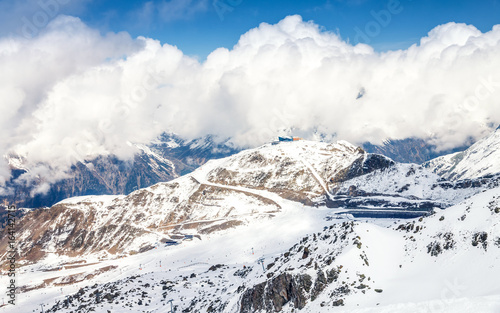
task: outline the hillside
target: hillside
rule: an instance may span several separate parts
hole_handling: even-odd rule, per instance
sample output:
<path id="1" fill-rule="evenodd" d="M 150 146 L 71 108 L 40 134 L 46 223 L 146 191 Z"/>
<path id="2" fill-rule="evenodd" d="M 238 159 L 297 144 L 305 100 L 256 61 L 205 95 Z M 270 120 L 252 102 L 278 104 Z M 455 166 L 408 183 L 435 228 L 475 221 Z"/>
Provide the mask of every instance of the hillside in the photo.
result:
<path id="1" fill-rule="evenodd" d="M 18 222 L 19 237 L 26 238 L 19 246 L 19 262 L 35 262 L 52 253 L 71 256 L 84 255 L 91 253 L 131 254 L 150 249 L 159 241 L 166 241 L 186 233 L 203 234 L 239 225 L 250 219 L 261 218 L 279 210 L 286 199 L 312 204 L 314 200 L 327 192 L 326 178 L 349 166 L 365 154 L 354 146 L 344 143 L 333 145 L 309 142 L 293 144 L 269 145 L 256 149 L 242 152 L 229 158 L 211 161 L 194 172 L 167 183 L 159 183 L 153 186 L 135 191 L 126 196 L 91 196 L 71 198 L 60 202 L 48 208 L 31 211 Z M 331 170 L 322 177 L 314 170 L 312 166 Z M 6 247 L 8 241 L 5 236 L 0 242 L 0 247 Z"/>
<path id="2" fill-rule="evenodd" d="M 498 186 L 498 180 L 489 180 L 472 185 L 444 182 L 437 176 L 416 165 L 398 164 L 383 156 L 370 154 L 346 142 L 331 144 L 307 141 L 269 145 L 247 150 L 226 158 L 213 160 L 191 173 L 166 183 L 161 183 L 135 191 L 127 195 L 111 196 L 86 196 L 66 199 L 48 208 L 31 211 L 18 222 L 19 237 L 25 238 L 18 246 L 18 261 L 22 263 L 34 263 L 52 254 L 71 256 L 80 256 L 94 254 L 128 255 L 150 250 L 159 242 L 165 242 L 188 234 L 202 235 L 246 224 L 255 219 L 271 218 L 285 206 L 296 202 L 307 206 L 337 208 L 337 214 L 347 214 L 357 217 L 416 217 L 428 214 L 437 208 L 445 208 L 483 190 Z M 7 247 L 8 241 L 6 236 L 0 242 L 0 248 Z"/>
<path id="3" fill-rule="evenodd" d="M 273 219 L 265 219 L 237 229 L 226 230 L 203 239 L 167 247 L 160 246 L 148 252 L 117 261 L 111 256 L 72 265 L 65 258 L 45 260 L 45 265 L 25 266 L 19 280 L 27 283 L 20 296 L 19 308 L 30 311 L 44 303 L 47 312 L 73 312 L 77 309 L 118 312 L 140 311 L 149 312 L 161 311 L 169 308 L 168 299 L 178 312 L 298 312 L 323 312 L 342 308 L 341 312 L 413 312 L 429 310 L 439 312 L 497 312 L 500 307 L 500 290 L 494 278 L 500 276 L 500 228 L 500 189 L 496 188 L 479 194 L 459 204 L 431 216 L 404 222 L 395 220 L 327 220 L 330 210 L 307 208 L 300 205 L 289 205 Z M 60 272 L 50 270 L 61 266 Z M 37 286 L 45 288 L 26 291 Z"/>

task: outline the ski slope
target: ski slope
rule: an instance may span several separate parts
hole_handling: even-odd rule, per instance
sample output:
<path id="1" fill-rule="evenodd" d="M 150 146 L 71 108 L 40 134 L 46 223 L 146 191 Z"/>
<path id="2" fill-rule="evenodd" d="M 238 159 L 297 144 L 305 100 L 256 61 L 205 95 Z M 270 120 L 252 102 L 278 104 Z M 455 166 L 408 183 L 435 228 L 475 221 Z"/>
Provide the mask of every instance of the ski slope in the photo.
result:
<path id="1" fill-rule="evenodd" d="M 83 272 L 89 273 L 113 265 L 118 267 L 90 279 L 68 286 L 53 286 L 19 294 L 15 311 L 32 312 L 40 309 L 40 303 L 44 303 L 46 311 L 57 302 L 85 287 L 87 295 L 97 289 L 105 290 L 114 288 L 128 297 L 111 302 L 105 301 L 97 304 L 94 296 L 82 297 L 85 301 L 78 304 L 96 308 L 96 312 L 165 312 L 166 302 L 171 299 L 180 311 L 191 306 L 197 311 L 209 307 L 203 305 L 217 300 L 226 304 L 220 312 L 238 312 L 242 293 L 237 290 L 242 285 L 249 287 L 268 280 L 267 273 L 274 272 L 274 276 L 285 272 L 315 276 L 316 268 L 306 267 L 300 253 L 294 254 L 298 243 L 308 247 L 318 264 L 325 256 L 336 256 L 332 264 L 320 268 L 325 271 L 342 266 L 338 278 L 324 289 L 314 301 L 309 300 L 301 312 L 327 312 L 332 311 L 330 294 L 345 282 L 352 292 L 343 296 L 342 312 L 470 312 L 472 307 L 478 312 L 497 312 L 500 308 L 500 288 L 496 279 L 500 274 L 500 243 L 495 243 L 500 233 L 500 215 L 493 210 L 500 205 L 500 189 L 493 189 L 471 197 L 462 203 L 429 217 L 414 221 L 376 220 L 356 220 L 344 239 L 333 244 L 323 239 L 327 234 L 341 234 L 346 220 L 327 221 L 326 216 L 332 212 L 328 209 L 313 208 L 283 199 L 275 199 L 283 208 L 274 218 L 260 220 L 234 229 L 230 229 L 172 247 L 162 246 L 142 254 L 116 259 L 111 256 L 87 260 L 88 266 L 43 272 L 42 268 L 58 268 L 66 260 L 59 258 L 50 258 L 37 265 L 23 267 L 18 274 L 18 284 L 38 284 L 46 280 L 74 275 Z M 438 234 L 453 233 L 454 247 L 433 256 L 427 252 L 429 243 L 442 240 Z M 471 238 L 476 231 L 488 233 L 487 248 L 471 245 Z M 252 269 L 244 278 L 233 275 L 244 267 Z M 282 308 L 282 312 L 291 312 L 294 306 L 289 303 Z M 264 258 L 265 272 L 257 262 L 259 258 Z M 2 312 L 14 312 L 13 307 L 2 307 Z M 361 277 L 366 288 L 357 290 Z M 70 312 L 75 306 L 68 309 L 61 308 L 55 312 Z M 409 232 L 400 226 L 413 225 L 413 229 Z M 291 251 L 290 259 L 285 262 L 284 254 Z M 220 268 L 210 271 L 210 267 L 221 264 Z M 195 298 L 201 300 L 195 304 L 189 302 Z M 163 286 L 168 286 L 165 299 Z M 7 282 L 2 276 L 2 287 Z M 274 262 L 269 271 L 266 266 Z M 368 266 L 360 256 L 365 256 Z M 134 303 L 131 308 L 125 303 Z M 417 226 L 422 227 L 415 233 Z"/>

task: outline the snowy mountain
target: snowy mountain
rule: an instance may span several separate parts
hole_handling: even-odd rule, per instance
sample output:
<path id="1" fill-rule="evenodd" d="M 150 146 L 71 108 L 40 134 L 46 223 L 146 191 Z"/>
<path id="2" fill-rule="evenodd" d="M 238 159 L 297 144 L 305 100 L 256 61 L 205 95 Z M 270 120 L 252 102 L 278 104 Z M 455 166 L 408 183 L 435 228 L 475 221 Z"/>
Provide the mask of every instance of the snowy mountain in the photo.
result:
<path id="1" fill-rule="evenodd" d="M 173 162 L 153 152 L 147 147 L 138 145 L 136 154 L 133 161 L 129 162 L 123 161 L 114 156 L 99 156 L 91 160 L 76 163 L 68 173 L 68 177 L 57 182 L 49 185 L 47 192 L 33 193 L 38 188 L 46 183 L 46 177 L 39 177 L 35 183 L 26 183 L 21 176 L 31 170 L 28 168 L 12 168 L 14 175 L 7 187 L 12 190 L 11 195 L 2 198 L 20 207 L 36 208 L 51 205 L 68 197 L 84 195 L 115 194 L 127 193 L 133 190 L 151 185 L 157 182 L 171 180 L 179 176 Z"/>
<path id="2" fill-rule="evenodd" d="M 365 175 L 359 176 L 342 183 L 335 189 L 334 193 L 326 203 L 327 207 L 344 209 L 341 214 L 350 214 L 356 217 L 377 217 L 406 218 L 419 217 L 435 210 L 449 207 L 477 193 L 500 186 L 500 175 L 489 178 L 456 181 L 452 182 L 444 180 L 435 174 L 431 173 L 421 166 L 414 164 L 399 163 L 388 168 L 374 171 Z"/>
<path id="3" fill-rule="evenodd" d="M 443 306 L 454 312 L 497 312 L 500 307 L 500 290 L 494 278 L 500 274 L 500 177 L 449 182 L 415 164 L 399 164 L 384 156 L 367 153 L 362 149 L 343 141 L 333 144 L 305 141 L 266 145 L 207 163 L 189 174 L 120 196 L 86 196 L 67 199 L 47 208 L 29 212 L 17 222 L 17 253 L 19 290 L 17 309 L 30 312 L 44 304 L 45 312 L 165 312 L 172 306 L 178 312 L 325 312 L 342 305 L 342 312 L 444 312 Z M 0 251 L 8 251 L 8 238 L 4 231 L 0 239 Z M 7 286 L 7 276 L 2 276 L 2 286 Z M 416 217 L 403 220 L 393 217 Z M 6 253 L 0 259 L 5 265 Z"/>
<path id="4" fill-rule="evenodd" d="M 428 162 L 423 165 L 430 170 L 446 179 L 452 180 L 467 179 L 471 179 L 490 175 L 500 173 L 500 127 L 498 129 L 485 138 L 477 142 L 465 151 L 439 157 Z"/>

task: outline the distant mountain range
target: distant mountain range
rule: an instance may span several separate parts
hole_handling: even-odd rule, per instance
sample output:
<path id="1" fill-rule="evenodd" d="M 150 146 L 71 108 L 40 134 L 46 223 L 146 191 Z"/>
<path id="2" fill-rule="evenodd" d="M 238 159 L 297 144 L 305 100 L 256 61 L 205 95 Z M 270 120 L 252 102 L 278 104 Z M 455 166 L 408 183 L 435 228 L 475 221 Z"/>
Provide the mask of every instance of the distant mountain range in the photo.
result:
<path id="1" fill-rule="evenodd" d="M 132 161 L 123 161 L 114 156 L 99 156 L 84 163 L 80 162 L 72 166 L 69 174 L 70 178 L 64 179 L 50 186 L 48 192 L 41 194 L 33 194 L 33 190 L 44 181 L 42 177 L 37 184 L 27 185 L 16 179 L 28 170 L 23 166 L 22 157 L 16 156 L 9 159 L 13 176 L 6 186 L 13 190 L 12 194 L 6 197 L 0 197 L 0 201 L 6 200 L 11 204 L 15 204 L 19 207 L 34 208 L 49 206 L 69 197 L 89 195 L 103 195 L 126 194 L 138 189 L 150 186 L 159 182 L 169 181 L 192 171 L 210 159 L 219 158 L 234 154 L 239 150 L 224 142 L 218 143 L 210 136 L 196 140 L 186 141 L 174 135 L 164 134 L 149 145 L 135 145 L 137 153 Z"/>
<path id="2" fill-rule="evenodd" d="M 421 164 L 432 159 L 445 155 L 465 150 L 470 146 L 470 144 L 455 148 L 450 150 L 438 151 L 435 145 L 428 144 L 425 140 L 417 138 L 406 138 L 408 139 L 396 140 L 386 140 L 383 145 L 375 145 L 368 143 L 363 144 L 363 148 L 370 153 L 375 153 L 384 155 L 398 162 L 405 163 L 410 163 Z"/>

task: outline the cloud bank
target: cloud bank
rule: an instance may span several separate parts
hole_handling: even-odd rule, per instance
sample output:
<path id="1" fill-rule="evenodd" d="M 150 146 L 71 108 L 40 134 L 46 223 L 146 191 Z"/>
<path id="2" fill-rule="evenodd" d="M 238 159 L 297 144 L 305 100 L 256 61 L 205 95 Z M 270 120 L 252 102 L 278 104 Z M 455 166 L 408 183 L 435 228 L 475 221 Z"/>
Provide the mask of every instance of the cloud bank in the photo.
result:
<path id="1" fill-rule="evenodd" d="M 418 43 L 405 50 L 378 53 L 366 44 L 353 45 L 313 23 L 304 21 L 298 16 L 289 16 L 275 25 L 263 24 L 245 33 L 231 50 L 220 48 L 214 51 L 202 62 L 185 55 L 176 47 L 143 37 L 133 39 L 125 33 L 103 35 L 85 25 L 77 18 L 60 16 L 51 23 L 34 39 L 0 38 L 0 100 L 1 154 L 22 154 L 31 172 L 22 179 L 44 177 L 51 182 L 62 178 L 71 164 L 101 154 L 114 154 L 126 160 L 134 154 L 129 142 L 147 143 L 163 132 L 174 132 L 187 139 L 213 134 L 225 138 L 229 137 L 239 146 L 257 146 L 280 134 L 288 133 L 308 138 L 344 139 L 356 143 L 368 141 L 379 143 L 388 138 L 399 139 L 410 137 L 423 138 L 445 149 L 461 145 L 470 137 L 479 138 L 500 122 L 500 57 L 500 24 L 485 34 L 470 25 L 450 23 L 436 27 Z M 8 164 L 2 160 L 0 164 L 0 178 L 5 181 L 10 176 Z"/>

